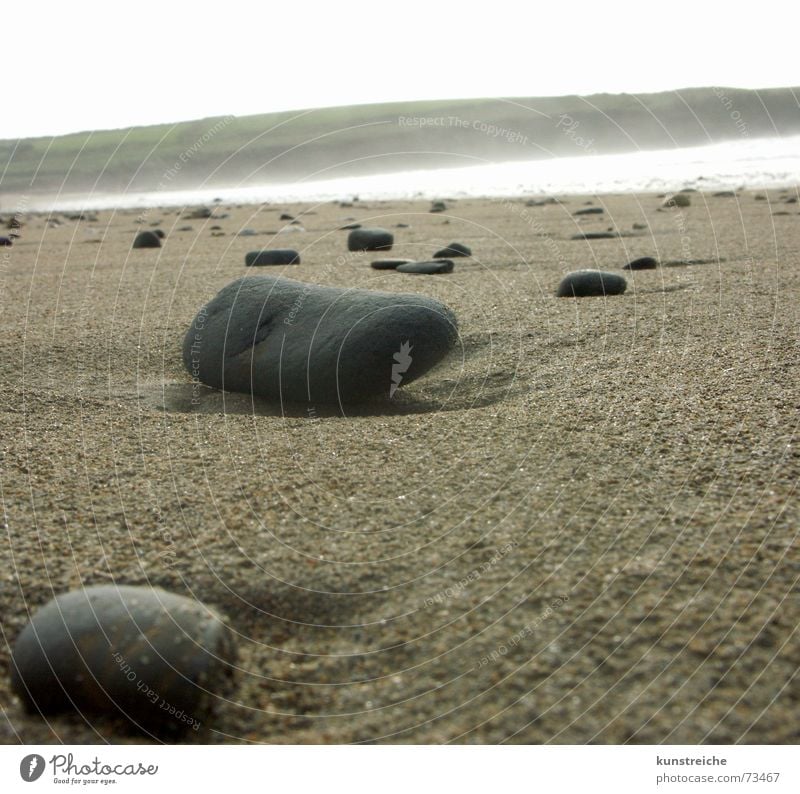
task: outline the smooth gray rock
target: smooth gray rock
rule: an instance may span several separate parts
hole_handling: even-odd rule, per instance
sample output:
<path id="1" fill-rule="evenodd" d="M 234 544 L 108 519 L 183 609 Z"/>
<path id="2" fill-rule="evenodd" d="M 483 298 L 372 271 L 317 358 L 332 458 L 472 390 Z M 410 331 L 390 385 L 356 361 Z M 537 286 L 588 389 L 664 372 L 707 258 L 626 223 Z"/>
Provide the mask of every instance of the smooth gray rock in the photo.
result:
<path id="1" fill-rule="evenodd" d="M 258 395 L 277 402 L 344 405 L 394 393 L 393 369 L 398 365 L 395 355 L 406 349 L 410 353 L 401 380 L 404 385 L 424 374 L 447 354 L 458 338 L 455 314 L 440 302 L 423 296 L 317 286 L 279 277 L 253 276 L 232 282 L 198 313 L 186 335 L 183 348 L 183 362 L 193 379 L 215 388 Z"/>
<path id="2" fill-rule="evenodd" d="M 253 251 L 246 254 L 245 261 L 245 265 L 249 267 L 253 266 L 284 265 L 300 264 L 300 256 L 298 252 L 292 249 L 267 249 L 259 251 Z"/>
<path id="3" fill-rule="evenodd" d="M 397 272 L 413 274 L 425 274 L 430 275 L 451 273 L 454 268 L 454 264 L 451 260 L 443 259 L 439 259 L 435 261 L 416 261 L 401 265 L 396 268 Z"/>
<path id="4" fill-rule="evenodd" d="M 627 286 L 626 279 L 618 274 L 594 270 L 581 270 L 570 273 L 562 279 L 557 290 L 557 297 L 582 297 L 623 294 Z"/>
<path id="5" fill-rule="evenodd" d="M 348 237 L 348 251 L 364 251 L 387 250 L 391 249 L 394 241 L 393 234 L 387 230 L 376 228 L 361 228 L 351 231 Z"/>
<path id="6" fill-rule="evenodd" d="M 223 697 L 231 687 L 236 651 L 233 633 L 218 614 L 196 600 L 151 587 L 105 585 L 88 587 L 62 594 L 41 608 L 19 635 L 12 652 L 11 687 L 29 711 L 48 714 L 77 710 L 85 715 L 102 714 L 125 718 L 140 728 L 162 734 L 198 729 L 214 706 L 215 696 Z"/>

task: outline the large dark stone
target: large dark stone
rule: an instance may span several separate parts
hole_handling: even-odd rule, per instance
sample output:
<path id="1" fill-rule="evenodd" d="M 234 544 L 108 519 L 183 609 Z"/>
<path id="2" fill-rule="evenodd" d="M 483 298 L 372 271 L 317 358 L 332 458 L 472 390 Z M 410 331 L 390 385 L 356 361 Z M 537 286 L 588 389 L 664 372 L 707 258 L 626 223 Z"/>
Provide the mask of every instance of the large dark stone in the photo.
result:
<path id="1" fill-rule="evenodd" d="M 133 243 L 132 248 L 136 249 L 147 248 L 161 248 L 161 240 L 155 232 L 151 231 L 142 231 L 136 235 Z"/>
<path id="2" fill-rule="evenodd" d="M 366 251 L 387 250 L 391 249 L 394 241 L 393 234 L 387 230 L 376 228 L 361 228 L 351 231 L 348 237 L 348 251 Z"/>
<path id="3" fill-rule="evenodd" d="M 259 276 L 242 278 L 229 284 L 198 314 L 184 338 L 183 361 L 192 378 L 216 388 L 259 395 L 278 402 L 348 404 L 390 393 L 396 354 L 403 349 L 410 350 L 409 366 L 402 374 L 403 385 L 424 374 L 447 354 L 457 340 L 456 318 L 448 308 L 436 300 L 421 296 L 319 286 L 276 277 Z"/>
<path id="4" fill-rule="evenodd" d="M 396 268 L 398 272 L 414 274 L 425 274 L 429 275 L 451 273 L 454 268 L 454 263 L 450 260 L 444 259 L 440 259 L 435 261 L 416 261 L 401 265 Z"/>
<path id="5" fill-rule="evenodd" d="M 259 251 L 253 251 L 246 254 L 245 261 L 246 266 L 287 265 L 300 264 L 300 256 L 298 252 L 292 249 L 267 249 Z"/>
<path id="6" fill-rule="evenodd" d="M 446 247 L 436 252 L 433 256 L 434 259 L 441 258 L 468 257 L 472 255 L 471 249 L 465 245 L 457 242 L 453 242 Z"/>
<path id="7" fill-rule="evenodd" d="M 614 273 L 591 270 L 582 270 L 569 273 L 560 283 L 557 290 L 557 297 L 582 297 L 623 294 L 628 285 L 624 277 Z"/>
<path id="8" fill-rule="evenodd" d="M 103 585 L 72 591 L 57 597 L 39 610 L 18 637 L 12 653 L 11 686 L 29 711 L 47 714 L 76 710 L 85 715 L 121 716 L 139 728 L 161 734 L 197 730 L 209 716 L 217 698 L 229 694 L 236 655 L 233 634 L 218 614 L 195 600 L 150 587 Z"/>

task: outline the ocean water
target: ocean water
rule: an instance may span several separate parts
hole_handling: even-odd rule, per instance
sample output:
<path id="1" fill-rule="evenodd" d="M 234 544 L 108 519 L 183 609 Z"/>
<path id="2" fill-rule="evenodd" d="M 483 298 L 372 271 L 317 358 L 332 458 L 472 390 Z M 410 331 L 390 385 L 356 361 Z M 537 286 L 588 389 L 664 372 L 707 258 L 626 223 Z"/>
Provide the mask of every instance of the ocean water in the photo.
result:
<path id="1" fill-rule="evenodd" d="M 607 155 L 586 154 L 582 156 L 483 164 L 466 167 L 407 171 L 327 180 L 305 181 L 242 187 L 201 187 L 191 190 L 55 196 L 31 205 L 39 210 L 128 207 L 179 206 L 207 203 L 218 197 L 227 203 L 256 203 L 323 202 L 347 199 L 357 195 L 363 200 L 454 197 L 480 197 L 638 192 L 667 192 L 689 187 L 706 190 L 800 186 L 800 135 L 780 138 L 748 138 L 703 146 Z"/>

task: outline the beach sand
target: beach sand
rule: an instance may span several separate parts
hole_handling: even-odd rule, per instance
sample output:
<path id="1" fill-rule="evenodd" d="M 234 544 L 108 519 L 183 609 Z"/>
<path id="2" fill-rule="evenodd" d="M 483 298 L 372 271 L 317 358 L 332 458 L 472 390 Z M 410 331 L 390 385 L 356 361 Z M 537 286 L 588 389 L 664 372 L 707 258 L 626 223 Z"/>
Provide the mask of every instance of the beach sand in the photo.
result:
<path id="1" fill-rule="evenodd" d="M 408 743 L 783 743 L 800 741 L 798 549 L 800 205 L 782 203 L 783 190 L 725 198 L 695 192 L 691 208 L 659 210 L 664 199 L 651 195 L 565 197 L 563 203 L 527 208 L 524 199 L 448 201 L 447 213 L 430 214 L 428 201 L 215 208 L 226 219 L 184 220 L 175 209 L 110 211 L 49 229 L 45 215 L 26 214 L 22 237 L 2 256 L 2 494 L 5 530 L 0 549 L 0 742 L 138 742 L 112 722 L 93 717 L 27 715 L 9 689 L 10 646 L 37 607 L 80 584 L 152 584 L 195 597 L 225 613 L 239 636 L 239 687 L 198 738 L 206 742 L 291 743 L 391 742 Z M 424 294 L 444 301 L 460 318 L 460 344 L 447 360 L 385 404 L 347 411 L 291 410 L 193 385 L 181 361 L 182 337 L 197 310 L 231 280 L 256 271 L 321 284 Z M 371 270 L 372 254 L 348 254 L 342 225 L 350 219 L 395 231 L 394 256 L 425 258 L 452 241 L 465 242 L 475 254 L 445 276 L 412 276 Z M 645 255 L 712 262 L 631 273 L 624 296 L 577 299 L 554 297 L 561 276 L 580 267 L 619 270 L 628 260 Z M 296 247 L 304 264 L 284 268 L 245 269 L 244 254 L 260 247 Z M 155 224 L 168 234 L 161 250 L 130 250 L 135 233 Z M 610 227 L 632 236 L 587 242 L 570 236 Z M 277 233 L 281 211 L 299 216 L 305 231 Z M 603 216 L 572 216 L 589 201 L 606 209 Z M 235 236 L 244 227 L 267 234 Z"/>

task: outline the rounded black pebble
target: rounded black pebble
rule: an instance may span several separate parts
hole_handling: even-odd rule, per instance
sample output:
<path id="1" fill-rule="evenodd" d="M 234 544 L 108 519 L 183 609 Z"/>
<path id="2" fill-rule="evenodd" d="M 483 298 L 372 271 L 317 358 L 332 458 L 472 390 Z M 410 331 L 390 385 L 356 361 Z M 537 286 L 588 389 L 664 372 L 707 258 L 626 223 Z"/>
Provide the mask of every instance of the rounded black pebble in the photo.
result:
<path id="1" fill-rule="evenodd" d="M 0 236 L 0 246 L 12 246 L 13 244 L 12 240 L 8 237 L 2 236 Z"/>
<path id="2" fill-rule="evenodd" d="M 401 265 L 396 268 L 398 272 L 414 274 L 426 274 L 430 275 L 450 273 L 454 268 L 454 263 L 450 260 L 444 259 L 440 259 L 436 261 L 412 262 Z"/>
<path id="3" fill-rule="evenodd" d="M 371 264 L 371 268 L 378 270 L 393 270 L 402 265 L 405 265 L 413 262 L 415 260 L 403 259 L 391 259 L 387 258 L 387 259 L 374 260 Z"/>
<path id="4" fill-rule="evenodd" d="M 561 280 L 556 293 L 558 297 L 583 297 L 621 294 L 625 292 L 627 285 L 626 279 L 618 274 L 594 270 L 582 270 L 570 273 Z"/>
<path id="5" fill-rule="evenodd" d="M 273 276 L 248 276 L 228 284 L 197 314 L 184 339 L 183 362 L 191 377 L 211 387 L 260 396 L 275 402 L 344 405 L 392 395 L 397 385 L 404 386 L 427 372 L 449 352 L 458 339 L 456 318 L 450 309 L 438 301 L 422 295 L 381 292 L 361 289 L 326 287 Z M 410 345 L 413 350 L 398 381 L 395 355 Z"/>
<path id="6" fill-rule="evenodd" d="M 438 213 L 446 211 L 447 207 L 444 201 L 433 201 L 429 212 L 434 213 Z"/>
<path id="7" fill-rule="evenodd" d="M 142 231 L 135 237 L 132 248 L 134 249 L 149 248 L 161 248 L 161 241 L 158 235 L 151 231 Z"/>
<path id="8" fill-rule="evenodd" d="M 298 252 L 292 249 L 268 249 L 259 251 L 253 251 L 246 254 L 245 261 L 246 266 L 285 265 L 300 264 L 300 256 Z"/>
<path id="9" fill-rule="evenodd" d="M 582 209 L 576 210 L 572 215 L 577 216 L 600 214 L 604 214 L 604 208 L 600 207 L 588 207 Z"/>
<path id="10" fill-rule="evenodd" d="M 652 257 L 642 257 L 631 261 L 622 268 L 625 270 L 631 270 L 629 271 L 654 269 L 658 268 L 658 261 Z"/>
<path id="11" fill-rule="evenodd" d="M 366 251 L 387 250 L 391 249 L 394 241 L 393 234 L 386 230 L 378 228 L 362 228 L 351 231 L 348 237 L 348 251 Z"/>
<path id="12" fill-rule="evenodd" d="M 471 249 L 465 245 L 457 242 L 453 242 L 446 247 L 440 250 L 433 255 L 433 259 L 460 257 L 468 257 L 472 255 Z"/>
<path id="13" fill-rule="evenodd" d="M 11 687 L 29 711 L 50 714 L 76 710 L 85 715 L 105 715 L 122 718 L 135 727 L 164 736 L 198 729 L 213 716 L 214 707 L 233 689 L 233 666 L 236 660 L 235 638 L 221 616 L 198 601 L 153 587 L 104 585 L 84 588 L 60 595 L 39 610 L 19 635 L 12 652 Z"/>

